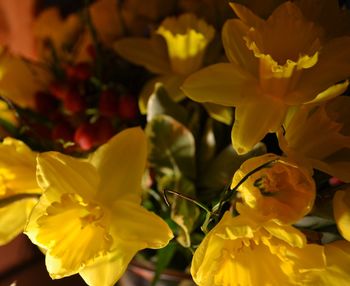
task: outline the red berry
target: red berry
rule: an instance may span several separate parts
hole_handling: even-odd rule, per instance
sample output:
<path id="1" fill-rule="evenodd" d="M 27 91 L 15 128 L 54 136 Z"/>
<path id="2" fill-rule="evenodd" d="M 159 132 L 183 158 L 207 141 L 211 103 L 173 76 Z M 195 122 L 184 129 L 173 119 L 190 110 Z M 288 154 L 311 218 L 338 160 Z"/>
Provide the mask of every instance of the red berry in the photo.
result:
<path id="1" fill-rule="evenodd" d="M 329 179 L 329 183 L 330 185 L 336 187 L 334 186 L 338 186 L 344 183 L 344 182 L 339 179 L 335 177 L 332 177 Z"/>
<path id="2" fill-rule="evenodd" d="M 82 62 L 75 65 L 71 65 L 66 67 L 66 74 L 68 78 L 68 79 L 73 80 L 84 81 L 90 78 L 91 76 L 91 67 L 89 63 L 85 62 Z"/>
<path id="3" fill-rule="evenodd" d="M 72 90 L 69 91 L 63 102 L 64 106 L 64 108 L 68 111 L 73 112 L 71 113 L 76 113 L 84 111 L 86 107 L 86 103 L 85 99 L 79 92 Z"/>
<path id="4" fill-rule="evenodd" d="M 118 116 L 123 120 L 132 120 L 136 118 L 138 114 L 138 105 L 135 97 L 128 95 L 129 96 L 126 95 L 119 97 L 118 104 Z"/>
<path id="5" fill-rule="evenodd" d="M 87 122 L 86 122 L 82 124 L 76 129 L 74 136 L 74 140 L 75 142 L 82 150 L 87 151 L 94 147 L 96 142 L 96 134 L 94 126 Z"/>
<path id="6" fill-rule="evenodd" d="M 99 99 L 99 110 L 101 115 L 108 117 L 115 117 L 118 113 L 118 95 L 112 91 L 110 90 L 106 90 L 101 93 Z"/>

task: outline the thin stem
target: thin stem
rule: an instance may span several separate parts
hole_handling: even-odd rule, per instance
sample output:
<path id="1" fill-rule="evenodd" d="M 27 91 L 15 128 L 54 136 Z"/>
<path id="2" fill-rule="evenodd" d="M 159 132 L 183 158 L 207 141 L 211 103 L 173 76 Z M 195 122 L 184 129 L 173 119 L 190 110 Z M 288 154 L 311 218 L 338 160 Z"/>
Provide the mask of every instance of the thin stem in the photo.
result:
<path id="1" fill-rule="evenodd" d="M 173 194 L 178 196 L 184 199 L 193 203 L 204 210 L 205 211 L 210 214 L 212 214 L 212 212 L 203 204 L 199 202 L 194 199 L 180 193 L 175 191 L 165 189 L 164 192 L 164 199 L 167 205 L 170 206 L 171 204 L 169 202 L 167 195 L 167 193 Z"/>
<path id="2" fill-rule="evenodd" d="M 279 159 L 275 159 L 270 161 L 269 161 L 261 165 L 249 172 L 240 180 L 236 186 L 230 189 L 225 190 L 225 191 L 222 198 L 219 203 L 219 205 L 216 210 L 215 213 L 217 213 L 217 219 L 219 219 L 221 214 L 223 205 L 225 201 L 229 201 L 233 196 L 240 186 L 253 174 L 264 168 L 268 167 L 271 164 L 279 161 Z"/>

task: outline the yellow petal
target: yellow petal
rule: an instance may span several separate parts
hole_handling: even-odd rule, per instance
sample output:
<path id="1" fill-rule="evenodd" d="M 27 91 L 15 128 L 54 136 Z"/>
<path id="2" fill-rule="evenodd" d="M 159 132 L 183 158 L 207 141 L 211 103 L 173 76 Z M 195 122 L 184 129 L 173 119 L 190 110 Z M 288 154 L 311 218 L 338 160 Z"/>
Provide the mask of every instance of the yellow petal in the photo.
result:
<path id="1" fill-rule="evenodd" d="M 214 36 L 215 32 L 214 28 L 202 20 L 197 18 L 194 14 L 183 14 L 178 17 L 168 17 L 163 21 L 157 31 L 158 34 L 162 35 L 167 43 L 168 52 L 173 72 L 178 74 L 187 75 L 199 69 L 202 65 L 204 53 L 207 46 Z"/>
<path id="2" fill-rule="evenodd" d="M 112 213 L 112 232 L 115 231 L 118 236 L 125 241 L 139 243 L 139 249 L 148 248 L 161 248 L 167 245 L 169 241 L 173 238 L 172 232 L 167 224 L 159 217 L 155 214 L 147 210 L 133 202 L 119 200 L 115 202 Z"/>
<path id="3" fill-rule="evenodd" d="M 250 28 L 240 21 L 236 19 L 232 19 L 225 22 L 222 32 L 222 37 L 223 45 L 225 49 L 226 55 L 230 62 L 232 62 L 244 69 L 248 70 L 252 75 L 257 76 L 258 74 L 258 61 L 251 50 L 249 50 L 244 39 L 245 38 Z"/>
<path id="4" fill-rule="evenodd" d="M 136 201 L 140 201 L 141 187 L 141 180 L 146 163 L 147 149 L 146 137 L 141 128 L 129 128 L 119 133 L 111 139 L 105 144 L 100 147 L 90 156 L 89 160 L 96 168 L 100 175 L 100 180 L 99 191 L 97 195 L 100 200 L 107 204 L 113 203 L 114 201 L 123 197 L 132 196 Z"/>
<path id="5" fill-rule="evenodd" d="M 235 119 L 231 135 L 233 146 L 237 152 L 237 153 L 242 154 L 249 152 L 268 132 L 275 132 L 282 124 L 287 108 L 282 102 L 274 101 L 267 98 L 253 101 L 243 106 L 236 107 Z"/>
<path id="6" fill-rule="evenodd" d="M 236 3 L 229 3 L 232 8 L 237 16 L 246 24 L 251 27 L 258 27 L 263 25 L 264 23 L 264 21 L 253 13 L 253 12 L 244 6 Z"/>
<path id="7" fill-rule="evenodd" d="M 350 241 L 350 189 L 346 189 L 348 190 L 341 190 L 336 192 L 333 199 L 333 210 L 335 221 L 336 219 L 337 226 L 341 234 L 346 240 Z"/>
<path id="8" fill-rule="evenodd" d="M 118 41 L 114 44 L 114 48 L 119 55 L 131 62 L 137 65 L 143 66 L 150 71 L 156 74 L 167 74 L 171 72 L 170 63 L 165 42 L 160 36 L 155 36 L 150 39 L 138 38 L 128 38 L 122 39 Z"/>
<path id="9" fill-rule="evenodd" d="M 107 231 L 103 221 L 104 215 L 102 207 L 96 204 L 85 202 L 82 198 L 75 194 L 63 194 L 59 201 L 54 202 L 47 207 L 45 213 L 37 219 L 37 224 L 39 230 L 35 239 L 37 244 L 47 250 L 46 257 L 46 266 L 52 278 L 56 279 L 76 273 L 97 257 L 106 253 L 110 248 L 112 244 L 112 239 Z M 60 226 L 58 230 L 56 226 Z"/>
<path id="10" fill-rule="evenodd" d="M 236 65 L 227 63 L 222 63 L 220 64 L 216 64 L 203 69 L 193 74 L 186 79 L 181 88 L 187 96 L 195 101 L 202 102 L 209 102 L 226 106 L 238 106 L 257 95 L 257 83 L 255 79 L 245 71 Z"/>
<path id="11" fill-rule="evenodd" d="M 9 242 L 23 231 L 30 213 L 37 202 L 37 199 L 23 199 L 25 200 L 18 201 L 6 206 L 0 207 L 0 245 L 7 244 Z"/>
<path id="12" fill-rule="evenodd" d="M 93 265 L 87 267 L 81 270 L 79 273 L 84 280 L 88 285 L 94 285 L 107 286 L 114 285 L 120 278 L 122 276 L 131 260 L 139 249 L 139 244 L 135 243 L 125 242 L 117 242 L 115 250 L 102 257 L 96 259 Z"/>
<path id="13" fill-rule="evenodd" d="M 299 93 L 303 95 L 303 97 L 309 101 L 316 97 L 320 93 L 324 91 L 333 85 L 349 77 L 350 73 L 350 66 L 348 63 L 350 60 L 350 37 L 343 37 L 332 40 L 323 47 L 318 60 L 317 64 L 309 69 L 303 71 L 303 74 L 298 83 L 295 89 L 295 93 Z"/>
<path id="14" fill-rule="evenodd" d="M 324 91 L 320 93 L 312 100 L 304 104 L 312 104 L 317 103 L 317 104 L 331 99 L 338 96 L 342 95 L 347 89 L 349 85 L 349 81 L 347 80 L 341 83 L 337 84 L 336 84 L 330 87 Z"/>
<path id="15" fill-rule="evenodd" d="M 2 95 L 22 107 L 34 108 L 35 92 L 45 89 L 49 81 L 50 77 L 47 72 L 47 71 L 35 64 L 27 62 L 21 58 L 13 56 L 7 53 L 0 56 L 0 91 Z"/>
<path id="16" fill-rule="evenodd" d="M 223 123 L 227 125 L 231 125 L 233 118 L 233 112 L 232 108 L 226 107 L 211 103 L 203 103 L 204 108 L 205 108 L 211 117 L 218 121 Z"/>
<path id="17" fill-rule="evenodd" d="M 310 276 L 315 279 L 310 285 L 325 285 L 330 286 L 347 285 L 349 282 L 350 274 L 350 242 L 343 240 L 340 240 L 327 244 L 324 246 L 327 265 L 326 270 L 321 272 L 310 273 L 314 275 Z"/>
<path id="18" fill-rule="evenodd" d="M 81 160 L 56 152 L 47 152 L 39 155 L 37 161 L 37 179 L 41 188 L 45 190 L 50 189 L 51 193 L 55 193 L 59 196 L 64 193 L 77 193 L 84 197 L 92 198 L 95 195 L 99 181 L 99 177 L 95 169 L 88 162 Z"/>

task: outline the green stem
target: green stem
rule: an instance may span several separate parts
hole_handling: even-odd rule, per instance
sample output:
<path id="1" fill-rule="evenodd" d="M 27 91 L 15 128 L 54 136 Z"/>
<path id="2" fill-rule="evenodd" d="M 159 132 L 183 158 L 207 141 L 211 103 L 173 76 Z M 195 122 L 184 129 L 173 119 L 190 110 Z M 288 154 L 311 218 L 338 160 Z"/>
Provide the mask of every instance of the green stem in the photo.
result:
<path id="1" fill-rule="evenodd" d="M 184 199 L 193 203 L 208 213 L 212 213 L 205 205 L 199 202 L 194 199 L 180 193 L 175 191 L 165 189 L 164 192 L 164 198 L 167 205 L 170 206 L 169 199 L 168 201 L 167 193 L 173 194 L 178 196 Z"/>

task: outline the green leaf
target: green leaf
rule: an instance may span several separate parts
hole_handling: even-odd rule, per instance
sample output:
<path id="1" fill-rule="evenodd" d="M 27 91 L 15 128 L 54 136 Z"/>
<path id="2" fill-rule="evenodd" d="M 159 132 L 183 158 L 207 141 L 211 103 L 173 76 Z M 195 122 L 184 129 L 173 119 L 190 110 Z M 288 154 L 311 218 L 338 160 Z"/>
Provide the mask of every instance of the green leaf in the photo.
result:
<path id="1" fill-rule="evenodd" d="M 167 174 L 170 172 L 175 172 L 191 179 L 195 178 L 195 143 L 193 136 L 189 130 L 183 125 L 171 117 L 166 115 L 157 115 L 146 125 L 146 132 L 149 143 L 149 164 L 156 169 L 157 174 Z"/>
<path id="2" fill-rule="evenodd" d="M 208 166 L 204 172 L 199 176 L 200 180 L 198 184 L 201 190 L 200 194 L 197 194 L 201 200 L 210 201 L 217 197 L 224 187 L 230 184 L 232 178 L 234 174 L 239 168 L 243 162 L 252 157 L 258 156 L 266 153 L 266 146 L 262 143 L 258 143 L 249 153 L 242 155 L 238 155 L 232 147 L 231 145 L 227 146 Z"/>
<path id="3" fill-rule="evenodd" d="M 155 89 L 153 93 L 150 97 L 148 101 L 147 108 L 147 121 L 150 122 L 156 115 L 163 114 L 168 115 L 172 117 L 183 124 L 187 124 L 188 115 L 188 111 L 180 105 L 173 101 L 168 95 L 166 90 L 162 84 L 158 82 L 155 86 Z"/>
<path id="4" fill-rule="evenodd" d="M 175 253 L 176 249 L 176 243 L 174 242 L 170 242 L 166 247 L 158 250 L 157 253 L 157 260 L 156 264 L 155 275 L 151 284 L 151 286 L 155 286 L 157 283 L 159 279 L 161 274 L 167 267 L 170 263 Z"/>

